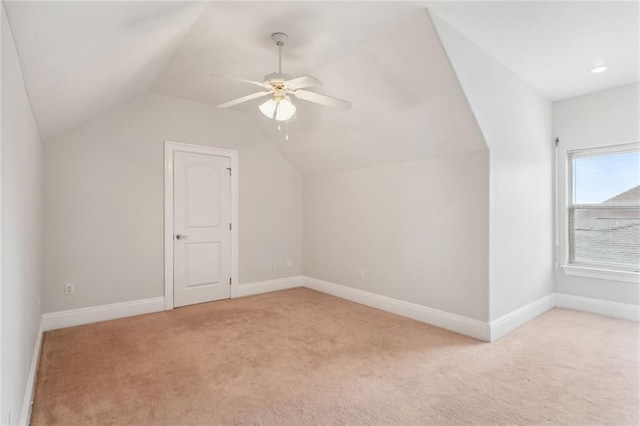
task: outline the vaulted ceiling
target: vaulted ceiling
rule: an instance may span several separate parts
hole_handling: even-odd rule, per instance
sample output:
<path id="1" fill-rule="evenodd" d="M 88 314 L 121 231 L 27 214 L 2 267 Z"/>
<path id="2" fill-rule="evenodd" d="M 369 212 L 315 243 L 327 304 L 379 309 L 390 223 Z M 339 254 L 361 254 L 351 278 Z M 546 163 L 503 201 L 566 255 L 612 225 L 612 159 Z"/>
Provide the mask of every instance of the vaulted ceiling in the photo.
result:
<path id="1" fill-rule="evenodd" d="M 73 129 L 113 107 L 132 99 L 149 89 L 206 5 L 194 3 L 132 2 L 6 2 L 5 6 L 18 51 L 28 93 L 41 134 L 46 141 L 62 133 Z"/>
<path id="2" fill-rule="evenodd" d="M 430 10 L 482 49 L 501 62 L 552 101 L 578 96 L 609 88 L 637 82 L 640 74 L 640 3 L 636 1 L 509 1 L 505 2 L 443 2 L 431 4 Z M 608 64 L 608 71 L 595 75 L 589 71 L 597 64 Z"/>
<path id="3" fill-rule="evenodd" d="M 277 51 L 269 37 L 273 31 L 284 31 L 291 36 L 283 52 L 284 71 L 291 75 L 312 74 L 325 82 L 317 91 L 351 100 L 353 108 L 347 113 L 298 102 L 298 120 L 281 131 L 257 111 L 258 100 L 234 108 L 245 113 L 281 151 L 303 175 L 363 167 L 483 148 L 482 137 L 425 8 L 436 14 L 552 100 L 574 96 L 638 80 L 638 7 L 636 3 L 453 2 L 339 3 L 309 2 L 211 2 L 5 2 L 34 113 L 46 142 L 149 90 L 213 105 L 253 92 L 253 87 L 212 77 L 213 72 L 256 80 L 277 69 Z M 587 70 L 599 61 L 607 61 L 611 71 L 595 76 Z"/>

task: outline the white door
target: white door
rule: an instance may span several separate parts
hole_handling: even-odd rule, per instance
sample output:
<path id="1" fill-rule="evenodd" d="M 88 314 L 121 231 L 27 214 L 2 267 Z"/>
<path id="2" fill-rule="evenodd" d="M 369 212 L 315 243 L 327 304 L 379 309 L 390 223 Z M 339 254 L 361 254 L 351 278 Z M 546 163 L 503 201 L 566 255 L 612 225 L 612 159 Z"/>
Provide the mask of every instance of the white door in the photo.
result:
<path id="1" fill-rule="evenodd" d="M 231 201 L 230 158 L 220 156 L 175 151 L 174 156 L 174 307 L 229 298 L 232 272 L 231 263 Z"/>

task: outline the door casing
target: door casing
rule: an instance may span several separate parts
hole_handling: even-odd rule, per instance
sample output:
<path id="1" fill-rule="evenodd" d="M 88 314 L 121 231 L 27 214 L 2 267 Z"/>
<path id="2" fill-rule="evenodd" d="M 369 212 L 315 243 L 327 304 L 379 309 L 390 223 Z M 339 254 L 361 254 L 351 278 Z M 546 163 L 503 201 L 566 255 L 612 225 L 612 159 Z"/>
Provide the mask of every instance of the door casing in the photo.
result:
<path id="1" fill-rule="evenodd" d="M 237 150 L 182 143 L 171 141 L 165 141 L 164 176 L 165 189 L 164 220 L 165 224 L 164 237 L 164 260 L 165 264 L 164 273 L 165 288 L 164 292 L 165 310 L 172 310 L 174 306 L 174 232 L 174 156 L 175 151 L 221 156 L 229 158 L 231 163 L 231 219 L 232 223 L 231 238 L 231 274 L 232 278 L 231 289 L 231 298 L 237 297 L 238 281 L 238 255 L 239 251 L 238 242 L 238 231 L 239 227 L 238 220 L 238 179 L 239 171 Z"/>

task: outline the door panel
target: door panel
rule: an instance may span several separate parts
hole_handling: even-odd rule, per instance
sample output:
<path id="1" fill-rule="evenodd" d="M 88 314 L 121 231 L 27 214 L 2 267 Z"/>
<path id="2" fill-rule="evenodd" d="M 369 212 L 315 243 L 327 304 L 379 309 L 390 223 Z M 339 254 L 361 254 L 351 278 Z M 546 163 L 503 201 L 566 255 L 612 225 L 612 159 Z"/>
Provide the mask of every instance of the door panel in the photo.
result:
<path id="1" fill-rule="evenodd" d="M 220 217 L 219 206 L 220 208 L 219 177 L 218 175 L 219 169 L 210 164 L 200 162 L 189 164 L 185 166 L 186 181 L 185 182 L 185 214 L 188 227 L 205 227 L 218 226 Z"/>
<path id="2" fill-rule="evenodd" d="M 221 251 L 219 242 L 214 242 L 210 243 L 189 243 L 185 244 L 185 278 L 186 287 L 194 287 L 203 285 L 218 284 L 226 280 L 220 276 Z"/>
<path id="3" fill-rule="evenodd" d="M 229 157 L 181 152 L 174 152 L 174 307 L 223 299 L 230 297 L 231 258 L 231 241 L 230 220 L 231 214 Z"/>

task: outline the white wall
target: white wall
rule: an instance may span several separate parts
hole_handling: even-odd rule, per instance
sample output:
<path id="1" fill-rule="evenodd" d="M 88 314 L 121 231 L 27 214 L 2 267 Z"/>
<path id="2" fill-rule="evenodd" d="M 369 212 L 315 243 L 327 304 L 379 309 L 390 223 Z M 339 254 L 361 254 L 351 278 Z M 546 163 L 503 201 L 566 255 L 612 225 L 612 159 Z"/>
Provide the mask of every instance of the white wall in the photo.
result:
<path id="1" fill-rule="evenodd" d="M 302 273 L 302 181 L 297 173 L 243 114 L 149 92 L 64 136 L 45 143 L 45 260 L 44 311 L 48 312 L 162 296 L 164 292 L 163 211 L 163 170 L 164 140 L 237 149 L 240 157 L 239 234 L 240 241 L 239 280 L 244 283 L 296 275 Z M 67 282 L 75 283 L 75 295 L 64 296 L 63 285 Z M 284 267 L 286 259 L 293 259 L 293 268 Z M 268 269 L 271 260 L 278 262 L 275 270 Z"/>
<path id="2" fill-rule="evenodd" d="M 26 383 L 41 317 L 40 311 L 42 251 L 42 144 L 27 95 L 13 38 L 3 9 L 2 18 L 2 129 L 1 164 L 1 214 L 2 218 L 1 253 L 2 316 L 1 321 L 2 337 L 1 344 L 2 358 L 1 415 L 2 422 L 6 421 L 7 410 L 11 409 L 11 420 L 13 424 L 17 423 L 21 412 Z"/>
<path id="3" fill-rule="evenodd" d="M 450 156 L 304 178 L 304 275 L 480 320 L 487 320 L 488 158 L 485 150 Z M 358 277 L 358 269 L 364 269 L 364 279 Z"/>
<path id="4" fill-rule="evenodd" d="M 560 264 L 567 264 L 567 237 L 566 218 L 567 182 L 566 178 L 567 150 L 597 147 L 623 143 L 640 141 L 640 110 L 639 105 L 640 85 L 634 84 L 556 102 L 553 107 L 555 136 L 559 137 L 559 163 L 558 174 L 559 178 L 558 210 Z M 640 305 L 640 285 L 631 283 L 570 276 L 566 276 L 560 267 L 555 273 L 555 286 L 556 292 L 623 303 Z"/>
<path id="5" fill-rule="evenodd" d="M 500 63 L 472 43 L 438 17 L 432 16 L 439 34 L 489 147 L 490 155 L 490 320 L 498 318 L 552 292 L 553 285 L 552 128 L 552 104 Z"/>
<path id="6" fill-rule="evenodd" d="M 426 10 L 421 10 L 401 25 L 380 34 L 357 49 L 354 54 L 340 60 L 337 67 L 328 66 L 322 69 L 327 81 L 341 81 L 335 70 L 354 70 L 364 63 L 372 63 L 383 72 L 378 83 L 371 85 L 372 74 L 367 72 L 360 91 L 370 93 L 370 87 L 382 88 L 376 102 L 358 106 L 355 100 L 363 98 L 358 91 L 352 92 L 355 108 L 342 118 L 350 125 L 331 138 L 288 148 L 287 154 L 322 145 L 319 161 L 338 162 L 331 166 L 308 166 L 315 158 L 292 155 L 306 173 L 304 185 L 304 271 L 307 276 L 483 321 L 488 320 L 488 157 L 484 140 Z M 361 114 L 378 111 L 367 119 Z M 404 101 L 399 103 L 397 94 L 402 92 Z M 359 277 L 359 269 L 364 270 L 364 278 Z"/>

